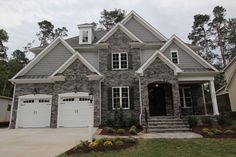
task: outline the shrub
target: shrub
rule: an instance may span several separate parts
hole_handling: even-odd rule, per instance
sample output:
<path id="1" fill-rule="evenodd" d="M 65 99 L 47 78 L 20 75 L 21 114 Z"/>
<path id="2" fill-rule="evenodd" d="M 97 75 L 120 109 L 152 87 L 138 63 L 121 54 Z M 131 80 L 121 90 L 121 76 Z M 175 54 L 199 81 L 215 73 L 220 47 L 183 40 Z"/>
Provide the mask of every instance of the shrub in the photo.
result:
<path id="1" fill-rule="evenodd" d="M 135 143 L 136 141 L 136 139 L 130 136 L 128 136 L 130 137 L 126 139 L 126 142 L 129 143 Z"/>
<path id="2" fill-rule="evenodd" d="M 134 125 L 132 125 L 130 129 L 132 129 L 136 130 L 138 128 Z"/>
<path id="3" fill-rule="evenodd" d="M 189 116 L 188 121 L 188 122 L 190 126 L 190 127 L 194 127 L 197 126 L 198 120 L 196 116 Z"/>
<path id="4" fill-rule="evenodd" d="M 114 120 L 112 119 L 107 119 L 105 123 L 106 126 L 110 127 L 114 127 Z"/>
<path id="5" fill-rule="evenodd" d="M 105 127 L 104 130 L 108 133 L 114 133 L 115 131 L 113 128 L 109 127 Z"/>
<path id="6" fill-rule="evenodd" d="M 225 126 L 227 122 L 226 123 L 226 119 L 225 116 L 221 115 L 217 116 L 217 121 L 220 126 Z"/>
<path id="7" fill-rule="evenodd" d="M 117 140 L 115 143 L 115 145 L 120 146 L 124 145 L 124 142 L 120 140 Z"/>
<path id="8" fill-rule="evenodd" d="M 217 129 L 212 129 L 213 130 L 211 130 L 213 134 L 214 132 L 214 135 L 221 135 L 223 132 L 221 130 Z"/>
<path id="9" fill-rule="evenodd" d="M 133 117 L 136 117 L 134 115 L 130 117 L 127 119 L 127 124 L 126 125 L 127 127 L 136 126 L 138 125 L 137 120 Z"/>
<path id="10" fill-rule="evenodd" d="M 117 134 L 121 135 L 125 134 L 125 130 L 123 129 L 118 129 L 117 132 Z"/>
<path id="11" fill-rule="evenodd" d="M 236 131 L 236 125 L 234 125 L 230 127 L 231 130 Z"/>
<path id="12" fill-rule="evenodd" d="M 234 134 L 234 131 L 232 130 L 226 130 L 225 129 L 224 134 Z"/>
<path id="13" fill-rule="evenodd" d="M 94 140 L 96 141 L 94 141 L 90 143 L 89 143 L 88 147 L 92 149 L 96 148 L 98 145 L 98 141 Z"/>
<path id="14" fill-rule="evenodd" d="M 211 131 L 207 128 L 203 128 L 202 131 L 202 133 L 207 134 Z"/>
<path id="15" fill-rule="evenodd" d="M 106 137 L 102 137 L 104 138 L 100 138 L 98 141 L 98 143 L 103 143 L 108 140 L 110 140 Z"/>
<path id="16" fill-rule="evenodd" d="M 210 131 L 206 134 L 209 136 L 214 136 L 214 133 Z"/>
<path id="17" fill-rule="evenodd" d="M 113 144 L 111 140 L 108 140 L 106 141 L 102 144 L 106 147 L 111 147 Z"/>
<path id="18" fill-rule="evenodd" d="M 203 116 L 202 115 L 201 120 L 204 125 L 211 126 L 213 125 L 213 121 L 212 121 L 211 117 L 207 116 Z"/>
<path id="19" fill-rule="evenodd" d="M 132 129 L 132 127 L 129 131 L 130 134 L 134 135 L 138 134 L 137 133 L 136 129 Z"/>

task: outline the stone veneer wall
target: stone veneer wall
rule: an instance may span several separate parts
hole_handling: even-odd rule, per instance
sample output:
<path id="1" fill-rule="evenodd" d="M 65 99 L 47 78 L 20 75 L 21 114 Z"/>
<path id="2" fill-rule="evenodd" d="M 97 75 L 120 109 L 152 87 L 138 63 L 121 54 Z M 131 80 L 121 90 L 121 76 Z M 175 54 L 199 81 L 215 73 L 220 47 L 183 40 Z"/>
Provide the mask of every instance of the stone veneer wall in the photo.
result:
<path id="1" fill-rule="evenodd" d="M 179 87 L 178 83 L 177 78 L 174 74 L 174 71 L 167 65 L 161 60 L 157 57 L 145 71 L 143 76 L 141 76 L 141 89 L 142 97 L 143 113 L 144 113 L 144 108 L 146 107 L 148 114 L 149 117 L 149 109 L 148 90 L 148 86 L 150 83 L 157 82 L 165 82 L 171 84 L 172 88 L 173 101 L 173 105 L 172 107 L 168 107 L 167 105 L 167 112 L 169 116 L 171 112 L 173 116 L 179 116 L 180 114 L 179 107 L 180 103 L 179 92 Z M 141 116 L 144 121 L 144 114 Z"/>
<path id="2" fill-rule="evenodd" d="M 55 128 L 57 127 L 58 95 L 58 94 L 71 92 L 75 92 L 75 85 L 77 85 L 78 92 L 89 92 L 91 88 L 93 90 L 94 98 L 94 125 L 97 126 L 100 124 L 100 114 L 99 85 L 99 81 L 89 81 L 86 75 L 92 74 L 92 72 L 82 63 L 78 59 L 68 67 L 61 75 L 65 76 L 65 81 L 53 83 L 54 84 L 17 84 L 16 86 L 15 93 L 15 97 L 13 109 L 11 125 L 10 126 L 11 128 L 15 128 L 16 117 L 17 111 L 18 97 L 24 95 L 33 94 L 34 87 L 38 89 L 38 94 L 47 94 L 52 95 L 52 102 L 51 119 L 51 123 L 50 127 Z"/>
<path id="3" fill-rule="evenodd" d="M 131 117 L 135 118 L 138 122 L 140 112 L 139 93 L 139 85 L 138 78 L 135 74 L 135 72 L 140 66 L 140 49 L 131 49 L 129 43 L 132 41 L 126 34 L 119 30 L 118 30 L 105 42 L 110 44 L 108 49 L 100 49 L 99 52 L 99 71 L 104 75 L 104 79 L 102 83 L 102 95 L 101 99 L 102 105 L 102 114 L 101 112 L 102 118 L 102 124 L 104 124 L 105 123 L 107 119 L 113 119 L 114 117 L 114 113 L 115 111 L 111 109 L 112 103 L 112 101 L 111 94 L 108 94 L 111 87 L 120 86 L 126 86 L 133 87 L 133 105 L 134 103 L 133 109 L 124 110 L 123 112 L 125 117 L 123 119 L 127 119 Z M 127 70 L 112 70 L 109 68 L 111 59 L 111 57 L 108 57 L 114 52 L 127 52 L 129 56 L 129 69 Z"/>

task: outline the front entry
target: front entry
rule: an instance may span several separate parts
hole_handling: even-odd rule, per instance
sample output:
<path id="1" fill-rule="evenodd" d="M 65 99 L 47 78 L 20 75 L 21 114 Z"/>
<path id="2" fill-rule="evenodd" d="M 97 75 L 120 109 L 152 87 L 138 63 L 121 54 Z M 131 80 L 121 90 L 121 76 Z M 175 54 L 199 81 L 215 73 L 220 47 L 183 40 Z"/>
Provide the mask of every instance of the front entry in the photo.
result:
<path id="1" fill-rule="evenodd" d="M 165 93 L 165 89 L 163 84 L 153 83 L 155 84 L 152 84 L 148 85 L 149 97 L 149 106 L 150 116 L 166 116 L 166 106 Z"/>

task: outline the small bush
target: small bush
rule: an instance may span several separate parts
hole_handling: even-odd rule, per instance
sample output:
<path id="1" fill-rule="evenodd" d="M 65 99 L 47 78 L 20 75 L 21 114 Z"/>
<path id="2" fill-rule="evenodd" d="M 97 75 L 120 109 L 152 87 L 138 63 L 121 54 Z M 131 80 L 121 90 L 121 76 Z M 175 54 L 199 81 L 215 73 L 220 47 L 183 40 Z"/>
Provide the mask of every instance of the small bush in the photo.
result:
<path id="1" fill-rule="evenodd" d="M 136 116 L 131 116 L 131 117 L 127 119 L 127 125 L 126 123 L 127 127 L 136 126 L 138 125 L 137 121 L 134 117 Z"/>
<path id="2" fill-rule="evenodd" d="M 214 136 L 214 133 L 210 131 L 206 134 L 209 136 Z"/>
<path id="3" fill-rule="evenodd" d="M 230 127 L 231 130 L 236 131 L 236 125 L 234 125 Z"/>
<path id="4" fill-rule="evenodd" d="M 104 137 L 99 139 L 98 138 L 98 143 L 103 143 L 108 140 L 110 140 L 106 137 Z"/>
<path id="5" fill-rule="evenodd" d="M 225 126 L 227 122 L 226 118 L 224 117 L 226 116 L 220 115 L 217 117 L 217 121 L 220 126 Z"/>
<path id="6" fill-rule="evenodd" d="M 104 130 L 108 133 L 114 133 L 115 131 L 113 128 L 109 127 L 105 127 Z"/>
<path id="7" fill-rule="evenodd" d="M 232 130 L 226 130 L 225 129 L 224 134 L 234 134 L 234 131 Z"/>
<path id="8" fill-rule="evenodd" d="M 113 144 L 111 140 L 108 140 L 106 141 L 102 144 L 106 147 L 111 147 Z"/>
<path id="9" fill-rule="evenodd" d="M 120 137 L 116 137 L 112 139 L 113 141 L 114 142 L 122 140 Z"/>
<path id="10" fill-rule="evenodd" d="M 212 121 L 211 117 L 207 116 L 203 116 L 202 115 L 201 120 L 204 125 L 211 126 L 213 125 L 213 121 Z"/>
<path id="11" fill-rule="evenodd" d="M 130 129 L 129 132 L 130 134 L 135 135 L 137 134 L 137 131 L 134 129 Z"/>
<path id="12" fill-rule="evenodd" d="M 198 120 L 196 116 L 189 116 L 188 121 L 188 122 L 190 126 L 190 127 L 194 127 L 197 126 L 198 122 Z"/>
<path id="13" fill-rule="evenodd" d="M 107 119 L 105 123 L 106 126 L 110 127 L 114 127 L 114 120 L 112 119 Z"/>
<path id="14" fill-rule="evenodd" d="M 129 143 L 135 143 L 136 141 L 136 139 L 130 136 L 130 137 L 126 139 L 126 142 Z"/>
<path id="15" fill-rule="evenodd" d="M 124 145 L 124 142 L 120 140 L 117 140 L 115 143 L 115 145 L 120 146 Z"/>
<path id="16" fill-rule="evenodd" d="M 121 135 L 125 134 L 125 130 L 123 129 L 118 129 L 117 132 L 117 134 Z"/>
<path id="17" fill-rule="evenodd" d="M 213 130 L 211 130 L 213 134 L 214 132 L 214 135 L 221 135 L 223 132 L 221 130 L 217 129 L 212 129 Z"/>
<path id="18" fill-rule="evenodd" d="M 134 125 L 133 125 L 129 128 L 132 129 L 136 130 L 138 128 Z"/>
<path id="19" fill-rule="evenodd" d="M 207 134 L 211 131 L 207 128 L 203 128 L 202 131 L 202 133 Z"/>
<path id="20" fill-rule="evenodd" d="M 92 149 L 96 148 L 98 145 L 98 141 L 94 140 L 96 141 L 94 141 L 90 143 L 89 143 L 88 147 Z"/>

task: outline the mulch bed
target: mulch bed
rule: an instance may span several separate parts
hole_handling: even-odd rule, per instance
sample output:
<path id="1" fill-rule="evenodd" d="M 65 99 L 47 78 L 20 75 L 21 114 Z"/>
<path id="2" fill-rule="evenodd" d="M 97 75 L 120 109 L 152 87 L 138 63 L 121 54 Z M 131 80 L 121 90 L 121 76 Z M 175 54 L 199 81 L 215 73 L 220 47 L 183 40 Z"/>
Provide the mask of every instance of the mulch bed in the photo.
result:
<path id="1" fill-rule="evenodd" d="M 124 142 L 124 144 L 119 146 L 114 144 L 110 147 L 105 147 L 101 144 L 97 144 L 99 145 L 95 148 L 92 148 L 94 149 L 88 147 L 88 145 L 84 145 L 81 147 L 80 148 L 76 147 L 73 148 L 65 152 L 66 155 L 68 156 L 74 154 L 84 154 L 92 152 L 105 152 L 115 150 L 117 150 L 115 151 L 125 149 L 135 146 L 138 142 L 136 139 L 134 143 L 130 143 Z"/>
<path id="2" fill-rule="evenodd" d="M 236 138 L 236 132 L 233 133 L 235 134 L 226 134 L 222 133 L 224 134 L 210 136 L 203 133 L 202 130 L 204 128 L 208 128 L 210 130 L 215 128 L 200 126 L 192 128 L 192 131 L 196 133 L 200 134 L 204 137 L 209 138 Z M 216 128 L 224 132 L 225 130 L 229 130 L 229 128 L 227 127 L 223 127 L 219 128 Z"/>
<path id="3" fill-rule="evenodd" d="M 117 135 L 120 136 L 133 136 L 133 134 L 130 134 L 129 131 L 130 128 L 121 128 L 125 130 L 125 133 L 123 134 L 117 134 L 116 132 L 112 133 L 109 133 L 104 130 L 104 128 L 100 127 L 102 128 L 99 128 L 103 130 L 100 132 L 100 135 L 104 135 L 117 136 Z M 137 134 L 143 131 L 143 128 L 140 126 L 138 126 L 136 130 L 137 132 Z M 117 130 L 116 128 L 115 130 Z"/>

